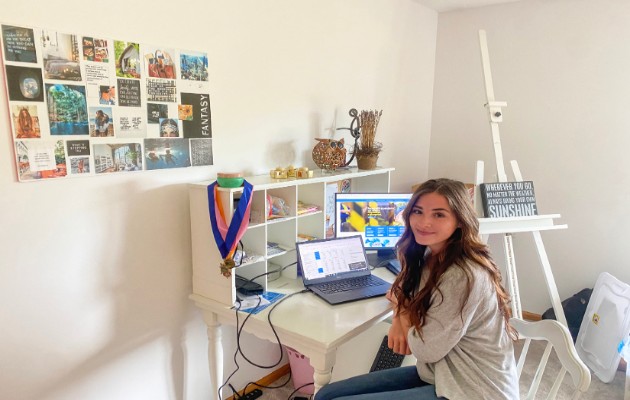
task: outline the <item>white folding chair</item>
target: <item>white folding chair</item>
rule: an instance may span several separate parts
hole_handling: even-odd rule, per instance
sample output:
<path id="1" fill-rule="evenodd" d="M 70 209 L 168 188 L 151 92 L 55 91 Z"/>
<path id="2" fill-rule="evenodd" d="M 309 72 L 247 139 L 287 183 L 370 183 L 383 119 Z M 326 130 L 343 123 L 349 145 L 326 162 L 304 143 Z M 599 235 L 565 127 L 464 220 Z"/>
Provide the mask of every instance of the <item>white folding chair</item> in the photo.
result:
<path id="1" fill-rule="evenodd" d="M 521 375 L 530 344 L 532 340 L 540 340 L 547 341 L 547 345 L 542 356 L 527 394 L 524 400 L 534 400 L 543 377 L 549 356 L 553 347 L 561 364 L 561 368 L 546 399 L 555 399 L 566 373 L 569 373 L 574 390 L 571 399 L 577 399 L 590 387 L 591 375 L 589 369 L 580 359 L 577 353 L 570 333 L 565 326 L 554 320 L 545 320 L 530 322 L 515 318 L 511 318 L 510 323 L 517 330 L 520 339 L 526 339 L 517 363 L 519 380 L 521 379 Z"/>

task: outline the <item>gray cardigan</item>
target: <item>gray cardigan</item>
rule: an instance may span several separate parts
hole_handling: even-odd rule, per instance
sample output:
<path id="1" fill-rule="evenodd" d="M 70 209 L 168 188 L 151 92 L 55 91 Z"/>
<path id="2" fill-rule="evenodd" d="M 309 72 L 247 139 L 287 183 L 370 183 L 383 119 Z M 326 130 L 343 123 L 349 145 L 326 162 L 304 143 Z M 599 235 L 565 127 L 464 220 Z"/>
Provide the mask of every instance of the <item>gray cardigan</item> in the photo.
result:
<path id="1" fill-rule="evenodd" d="M 495 289 L 488 273 L 476 264 L 470 264 L 473 278 L 471 293 L 461 315 L 460 311 L 466 289 L 466 274 L 460 267 L 450 266 L 442 276 L 439 287 L 444 297 L 442 301 L 436 290 L 433 296 L 433 303 L 427 315 L 426 322 L 422 329 L 424 341 L 413 327 L 409 330 L 408 341 L 411 351 L 417 359 L 417 369 L 421 379 L 436 386 L 436 395 L 452 400 L 467 400 L 482 399 L 496 400 L 507 399 L 512 400 L 519 399 L 519 389 L 512 341 L 505 329 L 505 323 L 498 306 Z M 421 287 L 428 277 L 428 271 L 424 270 L 421 279 Z"/>

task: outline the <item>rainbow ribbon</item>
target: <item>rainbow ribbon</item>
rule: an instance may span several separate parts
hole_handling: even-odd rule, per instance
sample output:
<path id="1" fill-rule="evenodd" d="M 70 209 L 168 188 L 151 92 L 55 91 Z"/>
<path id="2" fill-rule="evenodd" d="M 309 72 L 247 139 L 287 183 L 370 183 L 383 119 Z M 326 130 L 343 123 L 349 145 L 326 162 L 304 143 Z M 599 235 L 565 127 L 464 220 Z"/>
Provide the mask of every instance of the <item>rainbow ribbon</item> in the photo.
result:
<path id="1" fill-rule="evenodd" d="M 224 260 L 221 266 L 221 270 L 224 276 L 229 277 L 231 274 L 230 269 L 234 267 L 233 255 L 240 240 L 247 229 L 249 222 L 251 204 L 252 200 L 253 185 L 244 180 L 244 189 L 229 225 L 227 225 L 220 197 L 218 194 L 218 185 L 216 181 L 207 187 L 209 212 L 212 230 L 219 251 Z"/>

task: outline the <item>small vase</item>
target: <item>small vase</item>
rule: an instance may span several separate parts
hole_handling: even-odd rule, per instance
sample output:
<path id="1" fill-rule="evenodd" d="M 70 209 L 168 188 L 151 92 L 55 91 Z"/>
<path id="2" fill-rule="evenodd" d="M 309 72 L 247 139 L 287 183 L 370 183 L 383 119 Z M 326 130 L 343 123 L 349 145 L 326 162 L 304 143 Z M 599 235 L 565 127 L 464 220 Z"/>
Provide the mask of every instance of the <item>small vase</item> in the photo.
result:
<path id="1" fill-rule="evenodd" d="M 378 155 L 379 154 L 372 154 L 368 155 L 358 155 L 356 156 L 357 160 L 357 165 L 359 169 L 364 170 L 371 170 L 375 169 L 377 165 Z"/>

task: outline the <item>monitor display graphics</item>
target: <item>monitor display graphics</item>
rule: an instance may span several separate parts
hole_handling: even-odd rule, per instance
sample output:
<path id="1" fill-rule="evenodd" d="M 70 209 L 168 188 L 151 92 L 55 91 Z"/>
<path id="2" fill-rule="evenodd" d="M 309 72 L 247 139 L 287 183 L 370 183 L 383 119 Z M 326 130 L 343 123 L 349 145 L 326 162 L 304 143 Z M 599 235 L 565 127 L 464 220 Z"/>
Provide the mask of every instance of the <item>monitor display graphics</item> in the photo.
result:
<path id="1" fill-rule="evenodd" d="M 411 197 L 411 193 L 365 193 L 361 194 L 355 193 L 337 193 L 335 200 L 336 226 L 336 237 L 342 237 L 360 234 L 363 238 L 366 249 L 393 249 L 405 230 L 402 213 Z"/>

